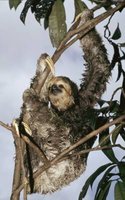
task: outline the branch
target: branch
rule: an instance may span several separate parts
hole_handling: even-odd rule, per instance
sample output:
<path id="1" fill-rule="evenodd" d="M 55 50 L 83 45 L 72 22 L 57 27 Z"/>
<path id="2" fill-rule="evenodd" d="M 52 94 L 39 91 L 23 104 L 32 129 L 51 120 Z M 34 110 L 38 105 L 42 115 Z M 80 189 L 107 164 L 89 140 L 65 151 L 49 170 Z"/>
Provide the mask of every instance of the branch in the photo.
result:
<path id="1" fill-rule="evenodd" d="M 24 139 L 22 140 L 32 148 L 34 149 L 34 150 L 37 154 L 39 156 L 42 158 L 44 163 L 47 163 L 48 161 L 48 160 L 45 155 L 43 151 L 37 146 L 33 143 L 32 142 L 28 137 L 22 134 L 20 134 L 22 139 Z M 0 121 L 0 125 L 6 129 L 12 132 L 16 138 L 17 134 L 15 132 L 14 128 L 12 126 L 8 126 L 10 125 L 4 123 Z"/>
<path id="2" fill-rule="evenodd" d="M 0 126 L 1 126 L 8 130 L 12 132 L 12 127 L 7 124 L 6 124 L 1 121 L 0 122 Z"/>
<path id="3" fill-rule="evenodd" d="M 109 9 L 109 10 L 93 19 L 78 27 L 79 21 L 79 19 L 73 24 L 67 33 L 65 37 L 59 46 L 54 53 L 52 57 L 53 63 L 56 63 L 57 61 L 65 50 L 71 46 L 74 43 L 89 32 L 91 30 L 98 24 L 104 20 L 105 19 L 112 15 L 116 12 L 125 7 L 125 2 L 124 2 L 122 3 L 121 3 L 117 6 L 115 8 Z M 47 67 L 45 70 L 46 76 L 47 77 L 49 75 L 50 71 Z M 93 13 L 93 9 L 91 9 L 92 11 Z M 74 39 L 71 39 L 72 38 Z"/>
<path id="4" fill-rule="evenodd" d="M 86 34 L 98 24 L 107 18 L 111 15 L 112 15 L 116 12 L 124 7 L 125 7 L 125 2 L 121 3 L 119 5 L 114 8 L 110 9 L 104 13 L 89 21 L 82 25 L 76 29 L 74 29 L 71 27 L 70 29 L 63 40 L 60 45 L 54 53 L 52 57 L 54 63 L 58 60 L 62 53 L 75 42 Z M 82 35 L 78 35 L 70 41 L 71 38 L 75 36 L 76 34 L 80 34 L 82 31 Z M 69 43 L 66 42 L 68 42 L 69 40 Z"/>
<path id="5" fill-rule="evenodd" d="M 24 165 L 24 158 L 23 154 L 24 156 L 25 144 L 23 140 L 20 139 L 22 138 L 19 138 L 19 146 L 18 147 L 20 155 L 20 163 L 21 167 L 20 165 L 21 171 L 22 172 L 21 175 L 22 179 L 21 179 L 24 184 L 24 194 L 23 197 L 24 195 L 24 200 L 27 200 L 27 185 L 28 183 L 26 175 L 26 171 Z"/>
<path id="6" fill-rule="evenodd" d="M 30 140 L 28 137 L 21 134 L 20 133 L 21 137 L 18 136 L 14 127 L 4 123 L 0 121 L 0 125 L 6 129 L 12 132 L 13 138 L 14 138 L 15 146 L 15 150 L 16 154 L 15 163 L 13 179 L 13 184 L 12 189 L 11 200 L 19 200 L 20 196 L 20 191 L 18 191 L 18 189 L 21 183 L 21 181 L 23 181 L 22 183 L 24 186 L 24 200 L 27 200 L 27 188 L 28 180 L 26 176 L 26 172 L 25 172 L 23 156 L 24 146 L 25 145 L 24 142 L 28 144 L 30 147 L 34 149 L 34 150 L 44 163 L 45 166 L 48 162 L 49 162 L 46 157 L 42 150 L 31 141 Z"/>
<path id="7" fill-rule="evenodd" d="M 92 152 L 93 151 L 97 151 L 105 149 L 107 150 L 115 147 L 118 147 L 124 150 L 125 150 L 124 146 L 123 148 L 120 144 L 114 144 L 116 145 L 104 146 L 100 147 L 98 144 L 96 147 L 88 149 L 82 150 L 80 152 L 76 152 L 67 156 L 68 157 L 62 157 L 64 158 L 61 160 L 65 160 L 63 159 L 65 158 L 65 159 L 69 157 L 81 155 Z"/>
<path id="8" fill-rule="evenodd" d="M 58 155 L 52 160 L 48 163 L 47 162 L 46 166 L 43 166 L 39 169 L 33 174 L 33 177 L 36 178 L 43 172 L 48 169 L 53 165 L 54 165 L 58 162 L 60 162 L 60 160 L 70 152 L 82 144 L 83 144 L 93 137 L 99 134 L 111 126 L 115 124 L 119 124 L 120 123 L 124 120 L 125 120 L 125 115 L 122 115 L 122 116 L 108 123 L 107 123 L 101 127 L 96 130 L 93 131 L 87 135 L 77 142 L 71 146 L 67 148 L 61 153 Z M 23 189 L 24 185 L 23 183 L 17 190 L 17 192 L 19 192 Z"/>
<path id="9" fill-rule="evenodd" d="M 21 165 L 20 154 L 19 147 L 18 149 L 20 142 L 20 138 L 18 137 L 12 132 L 15 144 L 15 153 L 16 151 L 15 164 L 14 171 L 13 180 L 12 191 L 11 198 L 9 199 L 14 200 L 19 200 L 20 196 L 20 192 L 17 191 L 17 187 L 18 189 L 20 184 L 21 178 L 21 172 L 20 174 L 21 170 Z M 4 124 L 3 122 L 2 125 L 5 129 L 5 126 L 9 131 L 11 127 L 8 127 L 10 126 Z M 1 121 L 0 123 L 1 125 Z"/>
<path id="10" fill-rule="evenodd" d="M 20 194 L 21 193 L 17 192 L 17 188 L 19 187 L 21 178 L 21 173 L 18 173 L 21 171 L 20 152 L 18 146 L 19 148 L 20 142 L 20 138 L 15 135 L 15 133 L 12 127 L 7 124 L 6 124 L 1 121 L 0 120 L 0 125 L 6 129 L 12 132 L 13 137 L 15 142 L 15 153 L 16 151 L 15 163 L 14 171 L 13 182 L 12 191 L 11 198 L 9 199 L 14 200 L 19 200 Z"/>

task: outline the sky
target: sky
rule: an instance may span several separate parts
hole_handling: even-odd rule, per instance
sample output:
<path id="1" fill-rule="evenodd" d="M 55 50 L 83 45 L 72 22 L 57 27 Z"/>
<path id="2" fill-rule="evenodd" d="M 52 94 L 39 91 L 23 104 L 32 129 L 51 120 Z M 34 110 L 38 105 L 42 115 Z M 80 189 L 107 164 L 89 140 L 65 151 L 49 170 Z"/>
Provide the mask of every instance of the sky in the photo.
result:
<path id="1" fill-rule="evenodd" d="M 20 13 L 22 9 L 22 5 L 18 7 L 17 11 L 9 9 L 8 0 L 0 0 L 0 121 L 10 124 L 14 118 L 16 118 L 19 116 L 22 103 L 22 94 L 24 90 L 28 87 L 31 79 L 34 75 L 37 60 L 41 54 L 46 52 L 50 55 L 54 54 L 54 49 L 51 44 L 48 34 L 48 31 L 44 31 L 43 27 L 41 26 L 35 21 L 34 16 L 29 13 L 25 25 L 19 20 Z M 0 200 L 9 200 L 10 198 L 15 154 L 14 149 L 13 139 L 10 132 L 1 127 L 0 128 L 0 196 Z M 95 171 L 97 167 L 104 163 L 108 162 L 107 158 L 100 152 L 95 152 L 90 154 L 87 166 L 86 172 L 79 178 L 68 186 L 59 191 L 49 195 L 37 195 L 29 196 L 27 200 L 40 200 L 38 199 L 47 200 L 61 200 L 65 199 L 72 200 L 77 200 L 80 191 L 86 179 L 91 173 Z M 69 49 L 64 53 L 56 64 L 56 75 L 64 75 L 69 77 L 79 85 L 81 77 L 81 73 L 83 72 L 83 63 L 82 52 L 78 42 Z M 111 91 L 116 87 L 120 86 L 120 80 L 117 84 L 115 81 L 116 76 L 114 71 L 109 83 L 107 91 L 105 92 L 104 97 L 106 99 L 111 97 Z M 114 22 L 111 28 L 114 29 L 116 26 L 118 21 L 121 23 L 125 16 L 125 12 L 121 15 L 116 15 Z M 87 196 L 85 200 L 93 200 L 93 192 L 90 191 Z M 102 35 L 104 23 L 97 27 Z M 73 18 L 71 11 L 69 18 L 67 21 L 71 23 Z M 109 58 L 112 50 L 106 42 L 106 46 L 108 47 Z M 71 5 L 69 6 L 66 0 L 67 8 L 68 6 L 67 13 L 69 13 L 69 9 L 71 9 Z M 120 155 L 119 149 L 116 153 Z M 124 36 L 125 34 L 125 30 L 123 30 Z M 115 97 L 119 99 L 119 96 Z"/>

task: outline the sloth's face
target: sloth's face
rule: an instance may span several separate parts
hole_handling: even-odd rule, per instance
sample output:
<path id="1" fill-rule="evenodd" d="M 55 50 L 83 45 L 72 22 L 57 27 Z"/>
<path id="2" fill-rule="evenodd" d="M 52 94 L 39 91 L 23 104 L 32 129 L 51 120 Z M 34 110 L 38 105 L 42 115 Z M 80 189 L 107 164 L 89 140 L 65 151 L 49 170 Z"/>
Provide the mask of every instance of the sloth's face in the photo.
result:
<path id="1" fill-rule="evenodd" d="M 70 79 L 66 78 L 67 77 L 63 77 L 59 76 L 61 77 L 55 77 L 51 79 L 48 85 L 48 93 L 49 99 L 51 103 L 56 109 L 60 111 L 64 111 L 71 107 L 74 103 L 73 91 L 72 91 Z"/>

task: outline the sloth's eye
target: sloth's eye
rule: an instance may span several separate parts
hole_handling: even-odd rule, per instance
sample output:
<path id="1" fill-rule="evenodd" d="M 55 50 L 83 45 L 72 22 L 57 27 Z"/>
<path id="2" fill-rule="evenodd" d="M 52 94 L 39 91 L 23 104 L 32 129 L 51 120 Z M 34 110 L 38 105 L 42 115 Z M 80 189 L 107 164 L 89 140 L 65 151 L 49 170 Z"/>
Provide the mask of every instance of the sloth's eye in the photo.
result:
<path id="1" fill-rule="evenodd" d="M 64 88 L 62 84 L 61 85 L 60 83 L 59 88 Z"/>

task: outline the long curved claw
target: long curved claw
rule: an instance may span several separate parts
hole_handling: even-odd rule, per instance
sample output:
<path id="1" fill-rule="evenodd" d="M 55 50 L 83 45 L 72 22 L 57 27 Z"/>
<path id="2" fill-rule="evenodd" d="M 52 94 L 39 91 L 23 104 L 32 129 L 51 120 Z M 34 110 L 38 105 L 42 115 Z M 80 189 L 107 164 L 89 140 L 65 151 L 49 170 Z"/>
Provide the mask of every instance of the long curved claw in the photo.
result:
<path id="1" fill-rule="evenodd" d="M 53 61 L 50 56 L 47 56 L 45 60 L 47 64 L 50 69 L 51 73 L 55 76 L 55 69 Z"/>
<path id="2" fill-rule="evenodd" d="M 78 21 L 81 17 L 82 16 L 82 12 L 78 14 L 75 18 L 74 23 Z"/>
<path id="3" fill-rule="evenodd" d="M 37 71 L 41 73 L 42 71 L 43 73 L 47 66 L 49 68 L 53 76 L 55 76 L 55 70 L 53 61 L 49 55 L 45 53 L 41 55 L 37 62 Z"/>
<path id="4" fill-rule="evenodd" d="M 14 119 L 12 122 L 12 124 L 15 129 L 17 136 L 20 137 L 19 126 L 19 120 L 18 119 Z M 27 134 L 31 136 L 32 134 L 32 132 L 30 128 L 25 122 L 21 122 Z"/>
<path id="5" fill-rule="evenodd" d="M 30 128 L 26 123 L 22 121 L 22 123 L 27 134 L 31 136 L 32 134 L 32 132 Z"/>
<path id="6" fill-rule="evenodd" d="M 17 136 L 20 137 L 19 127 L 19 123 L 18 119 L 14 119 L 12 122 L 12 124 L 15 129 Z"/>

